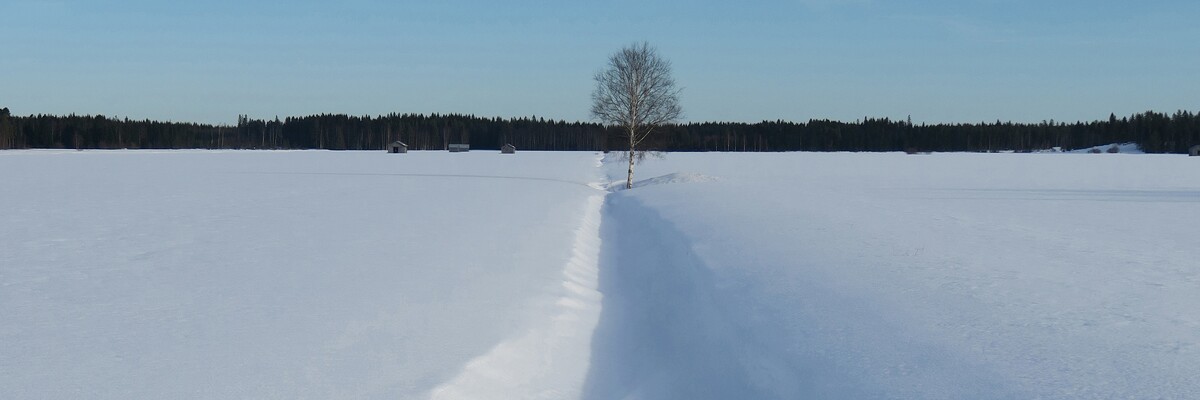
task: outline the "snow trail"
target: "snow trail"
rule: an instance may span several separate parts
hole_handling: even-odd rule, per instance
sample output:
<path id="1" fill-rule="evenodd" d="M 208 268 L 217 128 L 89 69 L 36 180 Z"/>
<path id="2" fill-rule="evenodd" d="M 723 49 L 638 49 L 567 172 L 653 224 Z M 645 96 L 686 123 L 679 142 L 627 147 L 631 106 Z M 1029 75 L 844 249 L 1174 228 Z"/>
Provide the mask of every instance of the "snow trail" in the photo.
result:
<path id="1" fill-rule="evenodd" d="M 792 373 L 764 347 L 757 344 L 736 315 L 739 305 L 720 298 L 713 273 L 695 254 L 688 239 L 654 210 L 644 206 L 635 198 L 620 191 L 609 195 L 606 203 L 602 234 L 600 289 L 604 296 L 601 318 L 592 343 L 593 362 L 584 389 L 583 399 L 736 398 L 795 398 L 803 378 Z"/>
<path id="2" fill-rule="evenodd" d="M 582 221 L 576 232 L 570 259 L 564 268 L 561 296 L 554 305 L 552 317 L 537 322 L 519 337 L 500 343 L 484 354 L 470 361 L 457 376 L 433 389 L 428 397 L 432 399 L 564 399 L 578 398 L 590 363 L 590 344 L 600 313 L 602 295 L 598 291 L 598 263 L 601 245 L 600 230 L 605 193 L 596 193 L 588 198 L 584 208 Z"/>
<path id="3" fill-rule="evenodd" d="M 0 152 L 0 205 L 0 329 L 0 391 L 7 398 L 194 398 L 433 398 L 437 399 L 876 398 L 1187 398 L 1197 390 L 1200 314 L 1200 271 L 1194 261 L 1200 174 L 1189 157 L 942 154 L 918 157 L 895 154 L 677 154 L 645 164 L 635 190 L 619 190 L 598 173 L 623 183 L 625 170 L 586 154 L 528 152 L 516 157 L 477 153 L 449 156 L 427 151 L 392 157 L 376 152 L 16 152 Z"/>
<path id="4" fill-rule="evenodd" d="M 942 154 L 927 158 L 894 154 L 672 154 L 669 160 L 650 162 L 640 170 L 663 183 L 610 194 L 604 216 L 600 287 L 605 299 L 593 344 L 593 365 L 584 393 L 584 399 L 731 398 L 1185 398 L 1196 392 L 1197 272 L 1193 256 L 1198 176 L 1185 156 L 1083 156 Z M 674 179 L 680 170 L 721 180 Z"/>

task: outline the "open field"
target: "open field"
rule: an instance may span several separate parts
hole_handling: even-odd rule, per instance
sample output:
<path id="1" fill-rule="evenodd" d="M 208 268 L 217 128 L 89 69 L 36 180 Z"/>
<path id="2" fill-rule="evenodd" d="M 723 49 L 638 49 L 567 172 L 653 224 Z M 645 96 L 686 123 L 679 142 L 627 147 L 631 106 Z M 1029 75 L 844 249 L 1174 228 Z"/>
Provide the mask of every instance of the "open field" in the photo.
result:
<path id="1" fill-rule="evenodd" d="M 601 268 L 601 291 L 606 294 L 597 342 L 595 372 L 607 399 L 634 392 L 661 399 L 666 393 L 767 398 L 1181 398 L 1200 391 L 1200 284 L 1200 228 L 1200 160 L 1183 156 L 1055 154 L 904 154 L 789 153 L 781 154 L 674 154 L 641 167 L 642 177 L 667 175 L 711 182 L 646 186 L 609 196 L 605 224 L 616 262 Z M 642 345 L 659 351 L 620 351 Z M 609 321 L 649 321 L 643 324 L 605 323 Z"/>
<path id="2" fill-rule="evenodd" d="M 1071 154 L 723 153 L 672 154 L 640 164 L 634 190 L 603 190 L 624 177 L 624 165 L 594 153 L 409 153 L 302 151 L 32 151 L 0 151 L 0 392 L 11 398 L 1072 398 L 1183 398 L 1200 391 L 1200 291 L 1200 229 L 1200 160 L 1177 155 Z"/>

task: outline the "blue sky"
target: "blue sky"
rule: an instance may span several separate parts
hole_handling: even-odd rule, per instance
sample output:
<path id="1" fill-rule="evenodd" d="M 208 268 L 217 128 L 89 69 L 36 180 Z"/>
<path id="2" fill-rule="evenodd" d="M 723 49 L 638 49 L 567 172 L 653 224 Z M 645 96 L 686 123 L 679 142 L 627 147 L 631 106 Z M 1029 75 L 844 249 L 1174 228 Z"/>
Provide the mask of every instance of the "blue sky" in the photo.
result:
<path id="1" fill-rule="evenodd" d="M 0 1 L 0 35 L 5 43 L 0 62 L 0 104 L 17 114 L 72 113 L 233 124 L 238 114 L 267 118 L 328 112 L 361 115 L 395 112 L 456 113 L 506 117 L 534 115 L 554 119 L 587 120 L 593 74 L 603 67 L 607 56 L 624 45 L 645 39 L 674 63 L 687 121 L 854 120 L 865 116 L 903 118 L 929 122 L 1088 120 L 1143 111 L 1200 110 L 1200 1 L 962 0 L 958 1 L 808 0 L 743 2 L 587 1 L 329 1 Z"/>

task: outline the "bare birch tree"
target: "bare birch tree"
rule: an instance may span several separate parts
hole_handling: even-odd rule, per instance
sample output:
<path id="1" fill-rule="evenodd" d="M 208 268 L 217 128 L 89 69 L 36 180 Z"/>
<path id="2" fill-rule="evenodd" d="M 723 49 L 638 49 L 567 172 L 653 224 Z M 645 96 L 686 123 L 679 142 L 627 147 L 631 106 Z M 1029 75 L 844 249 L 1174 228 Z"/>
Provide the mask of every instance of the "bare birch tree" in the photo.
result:
<path id="1" fill-rule="evenodd" d="M 644 41 L 625 47 L 610 56 L 607 68 L 595 75 L 596 88 L 592 95 L 593 103 L 591 113 L 594 118 L 607 125 L 620 127 L 629 138 L 629 163 L 626 188 L 632 189 L 634 167 L 638 145 L 661 125 L 676 121 L 683 114 L 679 102 L 679 90 L 672 76 L 671 63 L 659 55 L 656 49 Z"/>

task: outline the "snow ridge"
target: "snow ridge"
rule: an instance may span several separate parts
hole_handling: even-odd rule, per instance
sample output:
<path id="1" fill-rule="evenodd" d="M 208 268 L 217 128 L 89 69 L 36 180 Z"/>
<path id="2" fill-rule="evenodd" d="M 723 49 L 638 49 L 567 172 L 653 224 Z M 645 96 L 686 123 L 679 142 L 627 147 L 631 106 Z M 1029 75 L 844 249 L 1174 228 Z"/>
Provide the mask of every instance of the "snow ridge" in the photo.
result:
<path id="1" fill-rule="evenodd" d="M 695 173 L 689 173 L 677 172 L 656 177 L 645 179 L 633 182 L 632 187 L 635 188 L 657 185 L 688 183 L 714 182 L 721 180 L 717 177 Z M 612 179 L 608 187 L 608 191 L 616 191 L 625 190 L 625 180 Z"/>
<path id="2" fill-rule="evenodd" d="M 572 254 L 563 272 L 562 295 L 555 305 L 556 315 L 530 328 L 527 333 L 512 340 L 500 343 L 486 353 L 468 362 L 458 376 L 432 390 L 429 399 L 553 399 L 578 398 L 589 367 L 592 334 L 599 319 L 602 295 L 598 291 L 598 264 L 600 249 L 600 233 L 601 211 L 605 197 L 602 192 L 588 197 L 582 222 L 576 233 Z"/>

